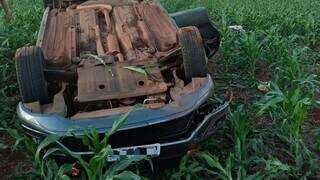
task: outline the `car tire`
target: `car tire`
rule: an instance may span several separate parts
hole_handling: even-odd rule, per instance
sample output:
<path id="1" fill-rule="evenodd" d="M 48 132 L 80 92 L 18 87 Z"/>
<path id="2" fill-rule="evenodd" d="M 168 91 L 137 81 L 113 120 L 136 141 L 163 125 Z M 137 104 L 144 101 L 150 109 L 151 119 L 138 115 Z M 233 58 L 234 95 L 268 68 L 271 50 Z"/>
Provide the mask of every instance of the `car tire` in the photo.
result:
<path id="1" fill-rule="evenodd" d="M 44 8 L 47 8 L 48 6 L 52 6 L 52 0 L 43 0 L 43 4 Z"/>
<path id="2" fill-rule="evenodd" d="M 217 52 L 220 46 L 221 39 L 220 34 L 216 26 L 209 18 L 207 11 L 204 7 L 198 7 L 200 8 L 196 8 L 182 11 L 174 13 L 170 15 L 171 17 L 179 28 L 191 26 L 195 26 L 199 29 L 201 36 L 202 37 L 204 41 L 204 45 L 207 57 L 210 58 Z"/>
<path id="3" fill-rule="evenodd" d="M 15 57 L 16 63 L 16 71 L 18 84 L 22 100 L 25 103 L 33 102 L 38 101 L 43 104 L 49 102 L 49 98 L 48 94 L 47 83 L 45 79 L 43 68 L 44 58 L 42 51 L 39 47 L 31 46 L 33 47 L 25 47 L 18 49 Z"/>
<path id="4" fill-rule="evenodd" d="M 43 5 L 45 9 L 48 7 L 50 7 L 51 8 L 55 6 L 55 8 L 58 4 L 58 0 L 53 1 L 55 0 L 43 0 Z"/>
<path id="5" fill-rule="evenodd" d="M 199 28 L 193 27 L 195 26 L 192 26 L 188 27 L 180 28 L 178 32 L 178 41 L 181 48 L 182 53 L 183 61 L 184 74 L 186 83 L 187 83 L 191 82 L 192 78 L 197 77 L 206 77 L 207 73 L 206 67 L 206 55 L 204 47 L 200 33 L 198 29 Z"/>

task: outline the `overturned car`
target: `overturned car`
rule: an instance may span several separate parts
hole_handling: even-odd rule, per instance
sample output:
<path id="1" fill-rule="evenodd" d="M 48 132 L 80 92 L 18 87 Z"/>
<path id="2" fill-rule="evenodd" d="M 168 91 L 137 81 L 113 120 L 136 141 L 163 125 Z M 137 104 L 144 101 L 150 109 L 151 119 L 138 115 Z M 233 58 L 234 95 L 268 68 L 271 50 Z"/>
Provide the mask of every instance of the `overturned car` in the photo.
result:
<path id="1" fill-rule="evenodd" d="M 220 37 L 218 32 L 210 21 L 204 9 L 200 8 L 176 13 L 168 15 L 156 1 L 150 0 L 106 0 L 92 1 L 70 0 L 48 1 L 44 1 L 46 7 L 40 29 L 36 46 L 19 48 L 15 56 L 17 77 L 22 99 L 17 108 L 17 112 L 23 128 L 32 136 L 36 138 L 42 138 L 49 134 L 63 134 L 73 127 L 73 133 L 79 136 L 83 135 L 85 129 L 93 127 L 102 134 L 111 129 L 113 123 L 122 114 L 131 111 L 120 130 L 111 136 L 110 143 L 114 149 L 114 156 L 109 158 L 110 161 L 117 160 L 119 154 L 134 155 L 146 155 L 151 158 L 166 159 L 181 156 L 212 135 L 225 118 L 229 106 L 227 102 L 218 106 L 208 103 L 208 99 L 212 91 L 213 81 L 206 69 L 207 58 L 213 56 L 219 47 Z M 57 142 L 57 146 L 66 146 L 74 152 L 83 155 L 93 154 L 77 139 L 71 136 Z M 142 104 L 144 108 L 130 110 L 137 104 Z"/>

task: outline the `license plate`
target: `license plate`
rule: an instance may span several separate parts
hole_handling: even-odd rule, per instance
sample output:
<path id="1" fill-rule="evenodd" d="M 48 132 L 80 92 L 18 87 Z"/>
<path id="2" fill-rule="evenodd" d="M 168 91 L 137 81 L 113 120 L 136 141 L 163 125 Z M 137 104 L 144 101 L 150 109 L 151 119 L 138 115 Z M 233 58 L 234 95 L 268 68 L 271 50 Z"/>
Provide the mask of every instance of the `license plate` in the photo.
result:
<path id="1" fill-rule="evenodd" d="M 152 144 L 150 145 L 136 146 L 132 147 L 128 147 L 113 149 L 113 153 L 112 154 L 107 156 L 107 161 L 109 162 L 113 162 L 118 161 L 124 158 L 127 158 L 135 156 L 144 156 L 148 158 L 152 158 L 157 157 L 160 155 L 160 144 Z"/>

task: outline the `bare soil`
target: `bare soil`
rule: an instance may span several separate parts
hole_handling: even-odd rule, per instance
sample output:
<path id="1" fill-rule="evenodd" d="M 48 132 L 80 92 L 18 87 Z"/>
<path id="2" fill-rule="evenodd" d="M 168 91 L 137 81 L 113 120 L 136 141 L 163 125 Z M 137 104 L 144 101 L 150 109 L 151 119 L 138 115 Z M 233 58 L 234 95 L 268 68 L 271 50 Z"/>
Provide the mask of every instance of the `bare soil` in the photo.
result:
<path id="1" fill-rule="evenodd" d="M 18 151 L 14 151 L 10 148 L 8 148 L 0 151 L 0 179 L 7 179 L 12 175 L 15 173 L 17 167 L 21 167 L 21 169 L 25 172 L 31 169 L 31 167 L 32 167 L 30 163 L 22 153 Z M 14 144 L 14 141 L 8 134 L 0 132 L 0 141 L 9 146 L 10 147 Z"/>

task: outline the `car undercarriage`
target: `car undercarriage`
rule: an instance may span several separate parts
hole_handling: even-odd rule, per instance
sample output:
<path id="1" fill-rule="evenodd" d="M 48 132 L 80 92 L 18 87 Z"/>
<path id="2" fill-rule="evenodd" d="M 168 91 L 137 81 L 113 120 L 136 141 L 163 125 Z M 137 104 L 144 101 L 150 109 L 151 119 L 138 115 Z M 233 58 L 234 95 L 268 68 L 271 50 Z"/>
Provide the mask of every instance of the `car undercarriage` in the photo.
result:
<path id="1" fill-rule="evenodd" d="M 167 148 L 167 154 L 172 151 L 172 147 L 178 147 L 183 152 L 210 137 L 225 118 L 228 108 L 228 101 L 218 107 L 206 102 L 212 93 L 213 85 L 212 79 L 206 68 L 207 59 L 213 56 L 217 51 L 220 44 L 220 36 L 203 8 L 199 8 L 169 15 L 156 0 L 102 0 L 96 1 L 61 0 L 57 1 L 45 1 L 45 8 L 36 46 L 19 48 L 15 57 L 18 82 L 22 99 L 17 109 L 18 115 L 25 130 L 34 137 L 38 138 L 51 134 L 63 134 L 73 128 L 74 134 L 83 135 L 85 129 L 92 127 L 102 134 L 109 130 L 116 119 L 123 113 L 130 112 L 119 132 L 112 136 L 110 140 L 113 147 L 144 146 L 149 147 L 155 144 L 162 148 Z M 62 144 L 88 155 L 86 150 L 81 149 L 82 145 L 75 143 L 75 139 L 62 142 Z M 136 106 L 144 107 L 132 110 Z"/>
<path id="2" fill-rule="evenodd" d="M 174 22 L 155 1 L 89 1 L 82 3 L 76 3 L 69 6 L 56 8 L 47 8 L 44 14 L 37 45 L 42 51 L 45 65 L 44 72 L 49 89 L 48 96 L 45 103 L 39 101 L 29 104 L 33 111 L 64 114 L 68 117 L 77 116 L 75 117 L 87 116 L 86 112 L 90 112 L 104 109 L 106 114 L 127 111 L 127 107 L 138 103 L 155 108 L 163 106 L 178 97 L 189 82 L 185 81 L 181 67 L 182 63 L 181 50 L 177 40 L 178 27 Z M 202 80 L 198 77 L 192 85 L 196 86 Z M 186 91 L 191 91 L 190 85 Z M 39 105 L 48 103 L 52 105 Z M 205 78 L 206 72 L 202 73 Z M 60 92 L 63 88 L 64 92 Z"/>

